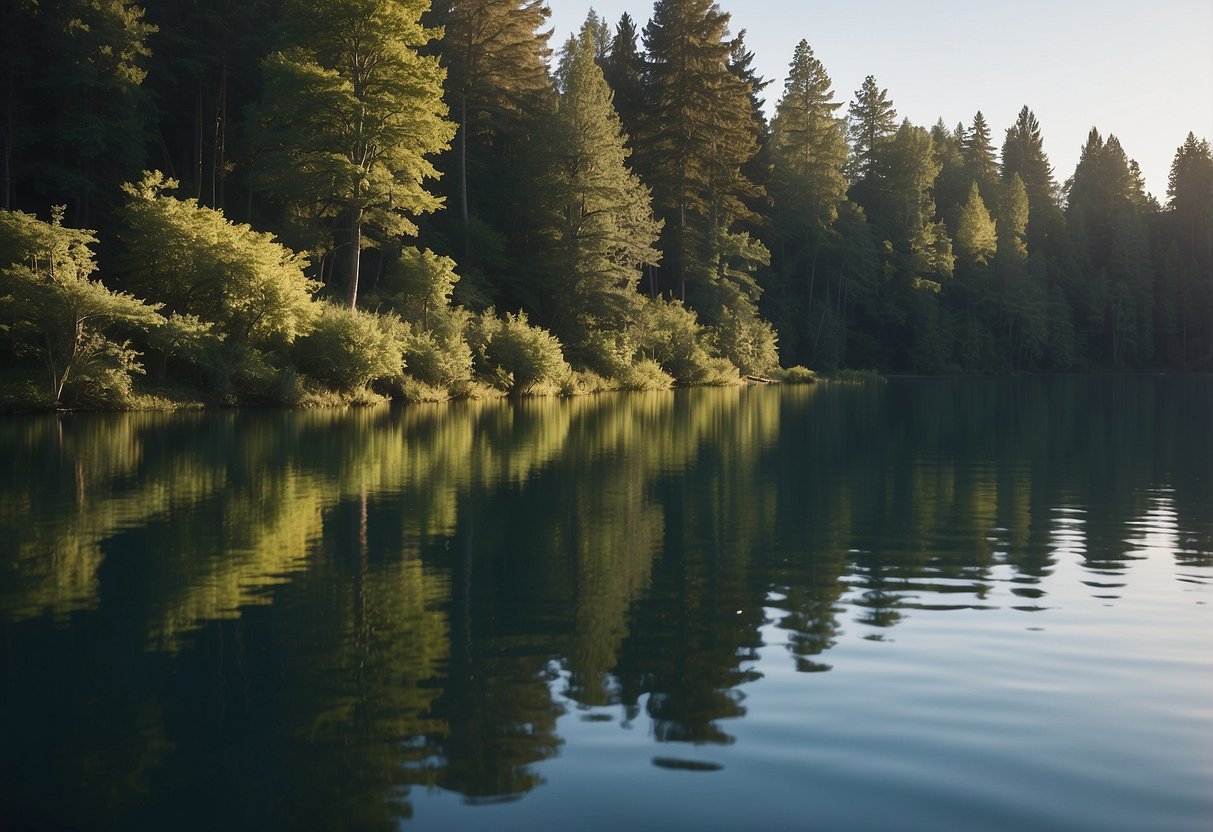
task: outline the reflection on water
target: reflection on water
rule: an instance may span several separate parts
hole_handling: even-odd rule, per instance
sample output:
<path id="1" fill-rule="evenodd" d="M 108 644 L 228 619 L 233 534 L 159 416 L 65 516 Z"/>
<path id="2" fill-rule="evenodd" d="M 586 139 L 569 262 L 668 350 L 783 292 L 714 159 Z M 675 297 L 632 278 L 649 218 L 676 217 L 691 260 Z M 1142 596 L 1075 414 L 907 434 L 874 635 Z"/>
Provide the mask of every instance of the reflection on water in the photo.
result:
<path id="1" fill-rule="evenodd" d="M 0 820 L 133 827 L 180 821 L 181 806 L 203 806 L 200 827 L 378 828 L 410 816 L 425 796 L 454 792 L 474 805 L 516 799 L 545 784 L 577 730 L 639 733 L 641 762 L 685 776 L 746 776 L 723 762 L 751 719 L 796 721 L 796 710 L 754 710 L 751 690 L 805 694 L 848 667 L 843 641 L 891 642 L 915 621 L 996 622 L 1009 613 L 1024 634 L 1048 629 L 1051 614 L 1086 597 L 1113 606 L 1209 586 L 1213 573 L 1213 464 L 1208 437 L 1213 387 L 1208 378 L 1114 378 L 891 382 L 884 385 L 730 389 L 341 412 L 68 416 L 0 421 L 0 596 L 4 642 Z M 1153 565 L 1164 567 L 1165 582 L 1134 580 Z"/>

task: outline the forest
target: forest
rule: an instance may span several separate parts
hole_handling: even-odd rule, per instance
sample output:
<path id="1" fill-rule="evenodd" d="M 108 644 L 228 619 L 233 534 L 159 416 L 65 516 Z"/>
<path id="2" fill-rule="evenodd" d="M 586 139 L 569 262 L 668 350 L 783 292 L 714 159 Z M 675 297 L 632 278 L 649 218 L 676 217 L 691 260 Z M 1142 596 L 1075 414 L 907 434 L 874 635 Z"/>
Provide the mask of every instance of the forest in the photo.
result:
<path id="1" fill-rule="evenodd" d="M 967 124 L 921 126 L 900 119 L 889 91 L 870 75 L 848 101 L 804 39 L 793 52 L 783 90 L 771 90 L 727 12 L 708 0 L 657 0 L 644 26 L 626 14 L 613 24 L 590 11 L 578 36 L 554 45 L 543 0 L 0 0 L 0 409 L 151 408 L 206 404 L 310 405 L 731 384 L 747 379 L 802 380 L 850 369 L 932 374 L 1213 369 L 1213 156 L 1206 138 L 1179 136 L 1164 203 L 1147 193 L 1140 170 L 1115 136 L 1092 129 L 1073 173 L 1061 182 L 1044 151 L 1043 127 L 1026 105 L 998 145 L 980 109 Z"/>

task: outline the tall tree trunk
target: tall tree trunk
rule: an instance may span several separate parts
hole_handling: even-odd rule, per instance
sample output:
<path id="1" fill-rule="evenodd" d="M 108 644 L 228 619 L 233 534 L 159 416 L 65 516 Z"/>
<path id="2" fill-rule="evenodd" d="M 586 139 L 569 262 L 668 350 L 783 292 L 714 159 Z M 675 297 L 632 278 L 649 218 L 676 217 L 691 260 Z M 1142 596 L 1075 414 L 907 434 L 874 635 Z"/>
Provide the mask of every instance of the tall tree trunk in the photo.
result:
<path id="1" fill-rule="evenodd" d="M 362 212 L 361 208 L 354 208 L 352 215 L 352 235 L 351 274 L 347 301 L 350 309 L 356 309 L 361 253 L 361 228 Z"/>
<path id="2" fill-rule="evenodd" d="M 463 258 L 465 266 L 470 259 L 470 241 L 469 218 L 470 214 L 468 200 L 467 173 L 467 101 L 465 92 L 460 98 L 459 149 L 459 178 L 461 218 L 463 225 Z"/>

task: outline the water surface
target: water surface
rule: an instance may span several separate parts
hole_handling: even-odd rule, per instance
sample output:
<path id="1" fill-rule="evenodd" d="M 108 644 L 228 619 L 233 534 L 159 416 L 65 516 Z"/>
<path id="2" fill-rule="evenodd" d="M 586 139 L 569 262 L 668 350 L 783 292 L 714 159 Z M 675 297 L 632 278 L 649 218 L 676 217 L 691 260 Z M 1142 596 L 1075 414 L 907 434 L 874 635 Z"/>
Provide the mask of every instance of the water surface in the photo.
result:
<path id="1" fill-rule="evenodd" d="M 96 415 L 4 419 L 0 433 L 0 825 L 37 828 L 420 829 L 740 829 L 745 828 L 1206 830 L 1213 826 L 1213 385 L 1209 377 L 1116 377 L 890 381 L 886 384 L 708 390 L 359 411 Z"/>

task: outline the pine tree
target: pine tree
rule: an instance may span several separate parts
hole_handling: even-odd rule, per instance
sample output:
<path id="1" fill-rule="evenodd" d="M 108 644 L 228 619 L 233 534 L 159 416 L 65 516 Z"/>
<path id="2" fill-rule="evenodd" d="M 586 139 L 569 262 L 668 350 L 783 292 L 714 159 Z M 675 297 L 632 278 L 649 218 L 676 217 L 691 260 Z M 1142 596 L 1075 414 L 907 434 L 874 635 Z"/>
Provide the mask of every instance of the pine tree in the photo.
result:
<path id="1" fill-rule="evenodd" d="M 954 238 L 954 246 L 958 262 L 968 265 L 986 265 L 996 252 L 998 243 L 995 224 L 981 197 L 977 182 L 973 181 L 969 196 L 960 213 Z"/>
<path id="2" fill-rule="evenodd" d="M 353 309 L 357 301 L 364 226 L 372 226 L 388 237 L 416 233 L 413 217 L 439 208 L 441 201 L 426 190 L 425 181 L 438 175 L 428 157 L 449 146 L 453 131 L 441 98 L 443 73 L 436 59 L 417 53 L 435 34 L 418 23 L 425 0 L 296 0 L 284 13 L 287 48 L 268 57 L 264 64 L 266 90 L 262 113 L 260 170 L 262 181 L 315 215 L 343 215 L 349 245 L 350 269 L 346 303 Z"/>
<path id="3" fill-rule="evenodd" d="M 996 218 L 999 256 L 1007 262 L 1022 262 L 1028 257 L 1027 239 L 1027 229 L 1030 217 L 1030 207 L 1026 187 L 1018 174 L 1014 173 L 1008 181 L 1003 184 Z"/>
<path id="4" fill-rule="evenodd" d="M 798 331 L 813 319 L 814 297 L 818 290 L 818 272 L 823 276 L 820 286 L 829 295 L 827 264 L 833 266 L 828 250 L 839 235 L 832 230 L 848 192 L 845 170 L 850 150 L 845 137 L 845 121 L 835 114 L 841 104 L 834 101 L 830 78 L 804 39 L 796 47 L 785 86 L 773 120 L 771 145 L 772 247 L 777 265 L 778 291 L 771 302 L 783 344 L 805 360 L 817 359 L 815 350 L 797 349 Z M 840 284 L 842 268 L 830 268 L 837 273 Z"/>
<path id="5" fill-rule="evenodd" d="M 1002 151 L 1001 175 L 1005 183 L 1018 174 L 1026 188 L 1029 206 L 1028 250 L 1046 253 L 1049 238 L 1061 234 L 1062 218 L 1057 184 L 1044 149 L 1039 121 L 1028 107 L 1024 106 L 1018 114 L 1015 124 L 1007 129 Z"/>
<path id="6" fill-rule="evenodd" d="M 1153 292 L 1146 218 L 1151 208 L 1138 170 L 1114 135 L 1105 141 L 1093 127 L 1084 146 L 1073 177 L 1066 183 L 1067 201 L 1066 216 L 1082 260 L 1068 287 L 1071 303 L 1080 319 L 1078 330 L 1087 340 L 1088 352 L 1106 365 L 1139 365 L 1152 356 Z"/>
<path id="7" fill-rule="evenodd" d="M 473 178 L 488 176 L 495 164 L 509 164 L 510 144 L 521 142 L 548 109 L 551 90 L 547 69 L 549 32 L 540 32 L 550 13 L 542 0 L 437 0 L 425 19 L 426 24 L 443 28 L 443 36 L 437 46 L 443 66 L 447 68 L 446 99 L 459 130 L 452 153 L 454 180 L 449 187 L 464 225 L 466 255 L 468 225 L 476 209 Z"/>
<path id="8" fill-rule="evenodd" d="M 685 300 L 688 282 L 709 280 L 713 267 L 709 250 L 716 229 L 727 228 L 735 221 L 751 215 L 745 201 L 761 194 L 741 169 L 757 152 L 759 127 L 755 120 L 748 86 L 727 68 L 733 44 L 726 34 L 729 16 L 708 0 L 657 0 L 652 19 L 644 30 L 644 41 L 649 57 L 648 73 L 649 103 L 636 145 L 638 167 L 652 188 L 658 215 L 665 220 L 663 272 L 668 275 L 667 284 Z"/>
<path id="9" fill-rule="evenodd" d="M 1162 237 L 1168 247 L 1167 259 L 1158 271 L 1160 283 L 1159 310 L 1165 314 L 1159 333 L 1167 353 L 1180 366 L 1213 366 L 1213 157 L 1208 140 L 1199 140 L 1191 132 L 1178 149 L 1169 173 L 1166 210 L 1163 216 Z"/>
<path id="10" fill-rule="evenodd" d="M 842 105 L 834 101 L 830 78 L 806 41 L 802 40 L 796 47 L 782 97 L 777 106 L 772 128 L 772 194 L 780 214 L 792 221 L 799 221 L 818 235 L 833 224 L 838 215 L 838 207 L 846 198 L 847 183 L 844 172 L 849 152 L 844 131 L 845 125 L 834 113 Z"/>
<path id="11" fill-rule="evenodd" d="M 896 111 L 887 94 L 887 89 L 880 89 L 873 76 L 868 75 L 849 107 L 849 135 L 853 150 L 850 174 L 852 182 L 871 179 L 875 175 L 879 146 L 897 131 Z"/>
<path id="12" fill-rule="evenodd" d="M 981 190 L 984 201 L 991 202 L 994 197 L 994 186 L 998 178 L 998 166 L 989 128 L 982 113 L 978 111 L 974 117 L 972 125 L 960 141 L 966 172 L 970 180 L 976 182 Z"/>
<path id="13" fill-rule="evenodd" d="M 624 12 L 619 21 L 606 58 L 603 64 L 604 75 L 613 92 L 613 102 L 630 144 L 636 137 L 644 104 L 644 84 L 642 78 L 644 67 L 644 59 L 638 48 L 638 32 L 634 22 L 628 14 Z"/>
<path id="14" fill-rule="evenodd" d="M 607 357 L 621 353 L 631 363 L 630 331 L 636 324 L 642 298 L 637 291 L 641 267 L 658 262 L 659 256 L 654 247 L 661 226 L 652 217 L 649 193 L 625 164 L 629 154 L 619 120 L 611 105 L 611 92 L 595 59 L 595 33 L 588 24 L 564 49 L 557 72 L 560 95 L 545 143 L 550 155 L 544 193 L 552 214 L 555 256 L 550 296 L 554 314 L 553 329 L 572 358 L 604 373 L 618 372 Z M 609 341 L 611 349 L 601 347 Z"/>

